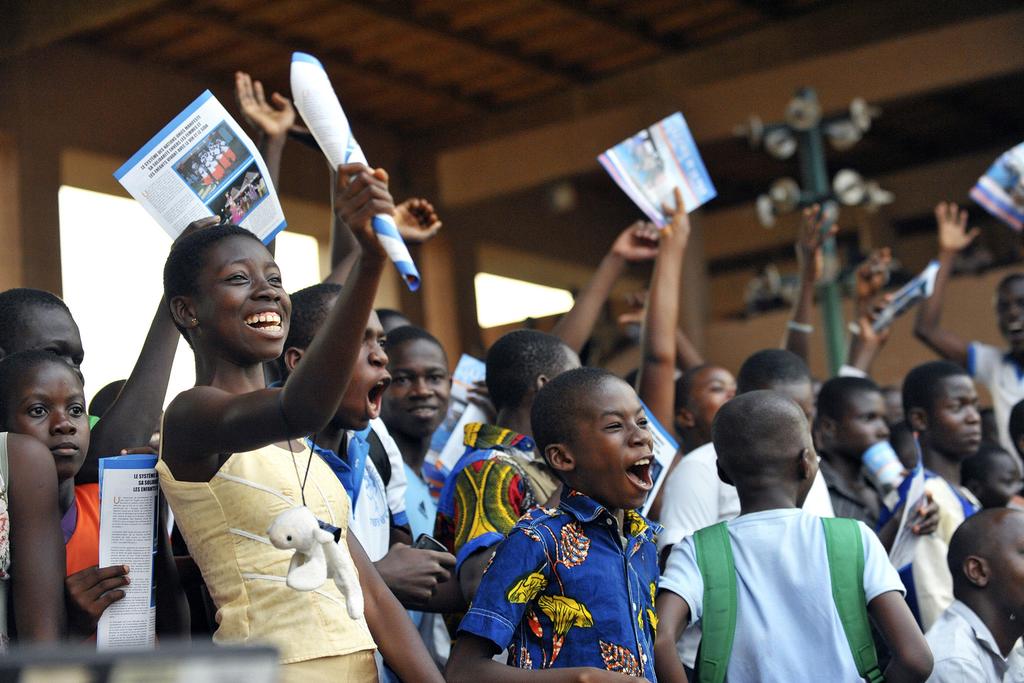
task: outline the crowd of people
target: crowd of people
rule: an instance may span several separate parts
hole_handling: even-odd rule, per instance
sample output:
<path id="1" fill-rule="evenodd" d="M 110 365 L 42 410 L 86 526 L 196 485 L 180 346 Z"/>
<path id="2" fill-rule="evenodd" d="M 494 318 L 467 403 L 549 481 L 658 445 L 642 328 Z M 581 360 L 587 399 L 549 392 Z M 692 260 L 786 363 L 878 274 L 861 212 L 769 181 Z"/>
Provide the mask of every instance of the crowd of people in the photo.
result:
<path id="1" fill-rule="evenodd" d="M 807 364 L 822 241 L 828 233 L 823 210 L 807 207 L 798 244 L 800 290 L 782 347 L 756 351 L 737 369 L 705 362 L 679 327 L 682 272 L 691 227 L 678 192 L 663 231 L 641 222 L 622 230 L 570 311 L 548 333 L 525 328 L 502 335 L 486 352 L 486 380 L 469 397 L 489 418 L 465 427 L 463 455 L 437 488 L 423 471 L 433 433 L 446 419 L 452 383 L 451 359 L 440 340 L 396 311 L 372 309 L 387 259 L 370 221 L 390 212 L 409 243 L 424 242 L 441 227 L 427 200 L 393 201 L 386 171 L 352 163 L 333 170 L 332 270 L 324 282 L 290 294 L 269 247 L 245 230 L 216 218 L 195 222 L 174 242 L 163 271 L 164 293 L 131 376 L 85 405 L 82 343 L 72 311 L 53 293 L 23 288 L 0 293 L 0 561 L 4 643 L 88 641 L 105 609 L 124 597 L 133 568 L 99 565 L 98 464 L 106 456 L 157 447 L 162 510 L 156 565 L 156 637 L 276 646 L 284 681 L 731 681 L 1024 681 L 1024 521 L 1021 468 L 1024 430 L 1024 275 L 1010 275 L 996 287 L 996 316 L 1008 349 L 966 341 L 940 324 L 954 258 L 976 238 L 963 209 L 943 202 L 936 207 L 940 267 L 933 295 L 916 312 L 915 334 L 942 358 L 909 367 L 900 387 L 879 387 L 869 376 L 888 335 L 870 324 L 884 301 L 888 250 L 873 253 L 856 271 L 857 330 L 840 374 L 818 385 Z M 618 277 L 630 262 L 654 262 L 641 324 L 639 368 L 625 379 L 579 359 Z M 288 578 L 292 555 L 267 538 L 274 519 L 296 506 L 308 507 L 358 573 L 358 586 L 327 581 L 313 591 L 294 590 Z M 235 80 L 241 111 L 255 130 L 275 183 L 284 142 L 297 122 L 290 103 L 239 73 Z M 195 352 L 196 384 L 162 408 L 178 336 Z M 668 429 L 681 446 L 654 499 L 653 419 Z M 975 382 L 988 388 L 995 410 L 991 428 L 982 418 Z M 879 456 L 900 464 L 883 477 L 872 465 Z"/>

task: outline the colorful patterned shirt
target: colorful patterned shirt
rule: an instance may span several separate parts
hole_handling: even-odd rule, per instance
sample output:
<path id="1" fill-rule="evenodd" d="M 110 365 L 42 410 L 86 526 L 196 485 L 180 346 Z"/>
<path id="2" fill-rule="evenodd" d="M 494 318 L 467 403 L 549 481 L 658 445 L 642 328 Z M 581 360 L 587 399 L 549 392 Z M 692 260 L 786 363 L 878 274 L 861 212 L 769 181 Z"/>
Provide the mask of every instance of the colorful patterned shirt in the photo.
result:
<path id="1" fill-rule="evenodd" d="M 652 650 L 658 621 L 653 607 L 658 577 L 656 535 L 662 528 L 634 511 L 625 511 L 624 535 L 620 535 L 617 521 L 610 511 L 586 495 L 570 490 L 556 510 L 537 508 L 521 519 L 498 548 L 483 577 L 471 607 L 458 629 L 493 642 L 498 649 L 509 648 L 509 664 L 523 669 L 588 666 L 656 680 Z"/>
<path id="2" fill-rule="evenodd" d="M 506 428 L 479 423 L 472 423 L 465 426 L 466 450 L 447 478 L 438 502 L 438 509 L 434 535 L 456 556 L 456 572 L 465 560 L 477 550 L 499 544 L 524 513 L 548 501 L 560 485 L 545 464 L 534 457 L 535 444 L 531 438 Z"/>

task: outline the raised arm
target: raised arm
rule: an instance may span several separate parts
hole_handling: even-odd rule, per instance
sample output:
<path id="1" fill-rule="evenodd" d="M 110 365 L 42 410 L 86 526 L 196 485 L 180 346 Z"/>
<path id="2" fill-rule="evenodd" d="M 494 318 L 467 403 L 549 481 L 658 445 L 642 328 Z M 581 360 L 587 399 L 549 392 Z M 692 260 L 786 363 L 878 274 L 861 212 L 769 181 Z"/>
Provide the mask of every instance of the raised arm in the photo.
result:
<path id="1" fill-rule="evenodd" d="M 800 231 L 796 247 L 799 278 L 799 290 L 791 319 L 787 324 L 783 347 L 801 357 L 805 362 L 809 363 L 810 336 L 813 331 L 813 315 L 815 286 L 822 273 L 822 246 L 825 239 L 834 235 L 839 228 L 834 224 L 827 232 L 823 232 L 826 219 L 825 211 L 817 204 L 803 210 Z"/>
<path id="2" fill-rule="evenodd" d="M 65 555 L 57 493 L 57 477 L 52 453 L 41 443 L 25 435 L 8 434 L 7 441 L 9 464 L 9 492 L 11 572 L 14 611 L 13 616 L 19 642 L 52 642 L 61 639 L 65 623 L 64 595 Z"/>
<path id="3" fill-rule="evenodd" d="M 951 275 L 954 261 L 957 254 L 971 244 L 981 231 L 977 227 L 967 231 L 967 211 L 959 209 L 955 203 L 940 202 L 935 209 L 938 232 L 939 251 L 938 260 L 940 265 L 932 295 L 923 301 L 919 310 L 914 329 L 915 336 L 941 356 L 955 363 L 966 366 L 968 357 L 968 343 L 958 335 L 941 327 L 940 322 L 946 287 Z"/>
<path id="4" fill-rule="evenodd" d="M 883 248 L 872 252 L 869 256 L 857 269 L 855 275 L 855 304 L 857 332 L 852 336 L 848 356 L 847 365 L 869 376 L 871 366 L 888 339 L 891 327 L 879 333 L 875 332 L 872 325 L 877 315 L 891 300 L 891 295 L 880 295 L 889 278 L 889 269 L 891 262 L 891 252 L 889 248 Z"/>
<path id="5" fill-rule="evenodd" d="M 658 230 L 651 224 L 638 220 L 619 235 L 584 289 L 579 293 L 571 310 L 557 322 L 552 332 L 576 352 L 580 352 L 589 338 L 615 283 L 624 271 L 627 263 L 649 260 L 656 256 Z"/>
<path id="6" fill-rule="evenodd" d="M 361 255 L 353 273 L 304 357 L 281 389 L 268 389 L 238 394 L 207 386 L 197 387 L 177 397 L 168 408 L 165 424 L 163 456 L 171 463 L 185 463 L 180 471 L 202 482 L 211 457 L 219 453 L 242 452 L 268 444 L 304 436 L 320 430 L 334 414 L 348 383 L 363 340 L 365 322 L 369 317 L 386 257 L 371 225 L 374 215 L 393 212 L 393 204 L 387 186 L 387 174 L 382 169 L 370 170 L 360 163 L 339 166 L 336 208 L 340 218 L 354 233 L 361 246 Z M 184 325 L 188 319 L 187 302 L 176 300 L 173 309 Z M 193 473 L 187 464 L 206 460 Z M 278 296 L 268 283 L 266 296 Z"/>
<path id="7" fill-rule="evenodd" d="M 681 327 L 677 327 L 675 333 L 677 362 L 681 370 L 685 371 L 699 366 L 704 364 L 705 360 L 703 356 L 686 334 Z"/>
<path id="8" fill-rule="evenodd" d="M 295 125 L 296 113 L 290 100 L 276 92 L 272 94 L 270 100 L 266 99 L 261 81 L 254 81 L 247 72 L 238 71 L 235 75 L 235 92 L 237 101 L 245 119 L 257 132 L 257 146 L 267 166 L 273 186 L 279 190 L 280 170 L 284 146 L 287 141 L 289 130 Z"/>
<path id="9" fill-rule="evenodd" d="M 235 75 L 235 89 L 236 99 L 246 121 L 258 131 L 256 143 L 258 150 L 266 163 L 272 185 L 280 193 L 280 170 L 284 149 L 290 130 L 295 126 L 296 114 L 292 102 L 282 95 L 276 92 L 272 94 L 270 101 L 266 99 L 261 81 L 253 81 L 248 73 L 239 71 Z M 272 255 L 276 252 L 276 239 L 267 245 Z"/>
<path id="10" fill-rule="evenodd" d="M 148 445 L 154 432 L 160 427 L 160 419 L 179 337 L 165 301 L 162 296 L 142 348 L 130 375 L 114 402 L 92 430 L 87 458 L 75 478 L 76 484 L 93 483 L 97 482 L 99 458 L 119 455 L 123 449 L 130 449 Z"/>
<path id="11" fill-rule="evenodd" d="M 690 225 L 680 191 L 675 189 L 676 208 L 665 214 L 672 219 L 661 237 L 661 243 L 654 267 L 641 336 L 642 360 L 638 380 L 639 396 L 662 425 L 673 425 L 676 356 L 677 352 L 675 334 L 677 330 L 683 262 L 690 231 Z"/>
<path id="12" fill-rule="evenodd" d="M 418 246 L 432 238 L 440 231 L 442 224 L 432 204 L 425 199 L 411 198 L 403 202 L 395 208 L 394 218 L 400 234 L 410 250 L 411 255 L 416 259 Z M 335 218 L 332 223 L 331 238 L 331 271 L 324 282 L 344 284 L 359 254 L 359 245 L 345 225 Z"/>

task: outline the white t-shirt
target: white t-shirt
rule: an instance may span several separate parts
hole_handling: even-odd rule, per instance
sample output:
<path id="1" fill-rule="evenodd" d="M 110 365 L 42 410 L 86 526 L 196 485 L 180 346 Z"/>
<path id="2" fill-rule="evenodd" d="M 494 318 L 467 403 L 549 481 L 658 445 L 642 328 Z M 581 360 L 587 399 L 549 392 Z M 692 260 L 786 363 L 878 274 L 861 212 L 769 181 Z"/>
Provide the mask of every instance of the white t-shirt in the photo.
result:
<path id="1" fill-rule="evenodd" d="M 987 388 L 992 398 L 993 410 L 997 425 L 1000 443 L 1008 452 L 1017 457 L 1017 452 L 1009 433 L 1009 416 L 1014 405 L 1024 398 L 1024 370 L 1003 351 L 993 346 L 973 341 L 968 347 L 967 371 L 976 380 Z"/>
<path id="2" fill-rule="evenodd" d="M 839 683 L 861 682 L 833 599 L 823 526 L 819 517 L 798 509 L 778 509 L 744 515 L 728 522 L 737 578 L 737 618 L 732 653 L 725 680 L 731 682 L 759 681 L 764 683 L 812 680 Z M 658 587 L 677 594 L 689 605 L 692 624 L 702 617 L 704 586 L 695 557 L 694 541 L 690 536 L 674 547 Z M 864 549 L 864 589 L 867 602 L 888 591 L 905 592 L 902 584 L 878 539 L 864 524 L 859 523 Z"/>
<path id="3" fill-rule="evenodd" d="M 721 481 L 717 472 L 717 456 L 713 444 L 709 442 L 685 455 L 665 483 L 660 522 L 665 528 L 658 538 L 659 552 L 668 545 L 675 545 L 698 530 L 720 522 L 734 519 L 740 514 L 740 501 L 735 487 Z M 802 509 L 820 517 L 834 517 L 829 494 L 824 480 L 819 471 Z M 679 658 L 689 667 L 693 669 L 701 636 L 700 628 L 696 625 L 686 630 L 677 644 Z"/>
<path id="4" fill-rule="evenodd" d="M 359 541 L 372 563 L 382 559 L 389 551 L 391 518 L 398 524 L 407 524 L 405 497 L 407 485 L 404 462 L 400 451 L 381 419 L 370 420 L 370 425 L 384 446 L 391 468 L 391 477 L 386 487 L 372 459 L 367 457 L 361 487 L 356 503 L 350 510 L 349 528 Z M 348 432 L 348 439 L 352 439 L 352 432 Z"/>

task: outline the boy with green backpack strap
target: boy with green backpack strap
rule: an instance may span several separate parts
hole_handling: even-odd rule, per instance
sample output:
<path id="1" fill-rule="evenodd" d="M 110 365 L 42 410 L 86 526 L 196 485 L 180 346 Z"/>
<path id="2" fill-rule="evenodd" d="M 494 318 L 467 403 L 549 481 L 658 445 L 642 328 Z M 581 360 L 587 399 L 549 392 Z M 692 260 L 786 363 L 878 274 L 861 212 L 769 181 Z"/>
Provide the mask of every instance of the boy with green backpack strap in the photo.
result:
<path id="1" fill-rule="evenodd" d="M 659 626 L 655 648 L 656 673 L 661 683 L 686 683 L 686 676 L 675 650 L 676 639 L 687 625 L 700 622 L 703 632 L 696 673 L 699 683 L 825 681 L 829 683 L 926 681 L 932 667 L 931 653 L 903 598 L 904 588 L 877 538 L 864 524 L 848 519 L 822 519 L 799 510 L 818 469 L 807 422 L 798 405 L 776 392 L 756 391 L 735 398 L 720 409 L 712 430 L 721 476 L 737 487 L 742 513 L 734 520 L 703 529 L 674 548 L 660 582 L 657 603 Z M 893 654 L 884 676 L 877 664 L 868 621 L 869 612 Z"/>

